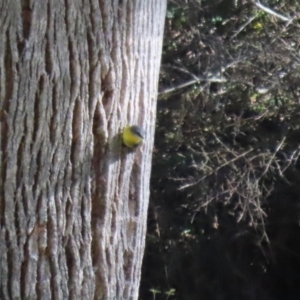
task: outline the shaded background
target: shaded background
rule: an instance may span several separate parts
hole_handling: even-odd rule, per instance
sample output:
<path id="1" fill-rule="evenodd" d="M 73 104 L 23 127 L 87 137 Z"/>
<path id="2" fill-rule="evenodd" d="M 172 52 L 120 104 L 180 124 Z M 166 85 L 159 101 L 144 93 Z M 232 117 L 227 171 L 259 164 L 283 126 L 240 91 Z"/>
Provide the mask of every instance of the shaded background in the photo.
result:
<path id="1" fill-rule="evenodd" d="M 300 3 L 296 1 L 264 1 L 265 6 L 287 18 L 289 21 L 258 8 L 249 1 L 179 1 L 169 1 L 162 61 L 156 132 L 156 147 L 154 151 L 147 242 L 140 291 L 140 299 L 210 299 L 214 300 L 239 299 L 271 299 L 300 299 L 300 163 L 299 159 L 300 129 L 300 58 L 299 54 L 300 34 Z"/>

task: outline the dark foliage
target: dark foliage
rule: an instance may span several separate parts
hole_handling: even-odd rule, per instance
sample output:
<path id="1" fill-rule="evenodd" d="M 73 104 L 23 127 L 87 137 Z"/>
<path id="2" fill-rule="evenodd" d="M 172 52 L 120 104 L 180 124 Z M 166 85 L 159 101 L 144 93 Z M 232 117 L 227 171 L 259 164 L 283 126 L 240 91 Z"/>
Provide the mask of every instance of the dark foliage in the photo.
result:
<path id="1" fill-rule="evenodd" d="M 140 299 L 202 299 L 217 300 L 238 299 L 253 300 L 300 299 L 299 277 L 300 257 L 300 162 L 299 158 L 300 132 L 299 82 L 300 72 L 298 59 L 299 43 L 299 23 L 295 17 L 300 11 L 300 4 L 296 1 L 266 1 L 265 5 L 274 11 L 289 17 L 291 21 L 285 22 L 271 14 L 262 11 L 249 1 L 194 1 L 185 4 L 180 1 L 170 1 L 166 32 L 160 87 L 161 95 L 159 103 L 156 136 L 156 147 L 154 153 L 147 242 L 141 284 Z"/>

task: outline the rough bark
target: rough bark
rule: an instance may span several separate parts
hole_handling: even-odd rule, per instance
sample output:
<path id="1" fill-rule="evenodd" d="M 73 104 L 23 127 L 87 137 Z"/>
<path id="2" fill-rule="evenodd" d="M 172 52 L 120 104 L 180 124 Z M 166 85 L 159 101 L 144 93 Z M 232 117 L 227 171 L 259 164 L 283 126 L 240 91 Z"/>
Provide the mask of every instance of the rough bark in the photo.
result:
<path id="1" fill-rule="evenodd" d="M 99 0 L 37 0 L 33 1 L 0 0 L 0 127 L 1 131 L 0 144 L 1 173 L 0 186 L 0 299 L 137 299 L 143 253 L 149 193 L 149 186 L 156 106 L 156 96 L 166 4 L 164 0 Z M 121 146 L 120 131 L 126 124 L 139 124 L 145 129 L 147 137 L 142 147 L 132 152 Z"/>

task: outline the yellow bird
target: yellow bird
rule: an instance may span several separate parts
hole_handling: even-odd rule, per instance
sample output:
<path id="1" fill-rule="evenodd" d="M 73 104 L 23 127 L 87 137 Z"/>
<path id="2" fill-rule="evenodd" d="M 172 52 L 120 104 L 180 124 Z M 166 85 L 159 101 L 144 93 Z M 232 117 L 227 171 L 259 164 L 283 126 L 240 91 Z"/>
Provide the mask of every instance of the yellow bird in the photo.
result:
<path id="1" fill-rule="evenodd" d="M 144 131 L 140 126 L 134 125 L 132 126 L 127 126 L 124 128 L 122 136 L 124 145 L 130 148 L 134 148 L 141 144 L 143 142 L 144 136 L 145 136 Z"/>

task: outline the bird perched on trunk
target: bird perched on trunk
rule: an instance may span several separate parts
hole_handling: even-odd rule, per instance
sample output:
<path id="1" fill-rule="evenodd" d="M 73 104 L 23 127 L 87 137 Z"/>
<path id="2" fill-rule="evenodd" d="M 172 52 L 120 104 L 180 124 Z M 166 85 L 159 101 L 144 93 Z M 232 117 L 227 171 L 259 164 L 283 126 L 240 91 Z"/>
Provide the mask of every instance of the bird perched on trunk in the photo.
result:
<path id="1" fill-rule="evenodd" d="M 135 148 L 141 144 L 142 143 L 145 136 L 144 130 L 139 126 L 137 125 L 133 125 L 131 126 L 127 126 L 124 128 L 122 136 L 124 145 L 130 148 Z"/>

